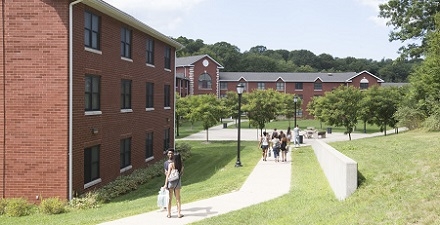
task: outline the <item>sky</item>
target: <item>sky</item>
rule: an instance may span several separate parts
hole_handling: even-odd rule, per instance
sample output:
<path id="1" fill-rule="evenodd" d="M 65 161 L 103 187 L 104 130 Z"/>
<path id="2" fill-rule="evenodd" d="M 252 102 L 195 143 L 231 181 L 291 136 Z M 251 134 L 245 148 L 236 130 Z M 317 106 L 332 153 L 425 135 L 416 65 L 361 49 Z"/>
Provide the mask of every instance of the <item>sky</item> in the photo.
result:
<path id="1" fill-rule="evenodd" d="M 379 10 L 379 5 L 387 0 L 103 0 L 119 9 L 133 16 L 147 25 L 167 36 L 175 38 L 182 36 L 194 40 L 201 39 L 206 44 L 214 44 L 218 42 L 226 42 L 239 48 L 242 53 L 256 46 L 264 46 L 268 49 L 275 50 L 282 49 L 290 51 L 295 50 L 308 50 L 317 55 L 324 53 L 340 58 L 353 57 L 377 60 L 388 59 L 396 59 L 398 55 L 397 50 L 404 44 L 399 41 L 389 42 L 389 33 L 393 27 L 387 27 L 384 19 L 378 18 Z"/>

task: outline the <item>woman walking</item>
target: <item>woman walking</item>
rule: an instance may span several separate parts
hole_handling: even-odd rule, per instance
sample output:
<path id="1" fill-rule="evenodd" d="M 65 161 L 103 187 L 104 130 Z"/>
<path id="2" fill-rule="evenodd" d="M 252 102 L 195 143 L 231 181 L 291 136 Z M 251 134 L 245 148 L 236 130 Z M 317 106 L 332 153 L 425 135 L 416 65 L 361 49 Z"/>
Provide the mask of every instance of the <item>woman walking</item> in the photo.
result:
<path id="1" fill-rule="evenodd" d="M 179 153 L 175 153 L 173 157 L 173 162 L 168 164 L 168 168 L 167 175 L 165 181 L 164 187 L 168 189 L 169 191 L 169 200 L 167 210 L 168 210 L 167 215 L 168 218 L 171 218 L 171 206 L 173 194 L 176 198 L 178 217 L 178 218 L 182 218 L 184 216 L 181 212 L 181 198 L 180 194 L 181 186 L 181 175 L 182 177 L 184 167 L 183 166 L 181 156 Z M 178 179 L 173 181 L 169 181 L 170 176 L 173 170 L 177 170 L 179 174 L 179 175 Z"/>
<path id="2" fill-rule="evenodd" d="M 267 134 L 264 130 L 263 135 L 260 139 L 259 143 L 259 147 L 261 147 L 262 151 L 263 162 L 264 161 L 268 161 L 266 160 L 267 156 L 267 151 L 269 147 L 269 139 Z"/>
<path id="3" fill-rule="evenodd" d="M 280 150 L 281 148 L 281 154 L 282 162 L 286 162 L 287 148 L 288 138 L 283 134 L 281 138 L 281 145 Z"/>
<path id="4" fill-rule="evenodd" d="M 279 153 L 281 145 L 281 143 L 279 137 L 280 136 L 275 136 L 272 140 L 273 146 L 273 150 L 275 161 L 275 162 L 279 162 Z"/>

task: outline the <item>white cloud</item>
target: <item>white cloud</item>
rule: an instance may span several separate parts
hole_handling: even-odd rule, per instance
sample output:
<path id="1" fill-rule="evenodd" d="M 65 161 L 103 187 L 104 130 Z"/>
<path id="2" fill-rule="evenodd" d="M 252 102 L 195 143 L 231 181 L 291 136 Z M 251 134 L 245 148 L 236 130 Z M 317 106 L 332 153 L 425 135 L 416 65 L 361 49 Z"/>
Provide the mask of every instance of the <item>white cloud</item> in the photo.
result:
<path id="1" fill-rule="evenodd" d="M 363 5 L 364 5 L 374 10 L 376 14 L 377 15 L 371 16 L 367 19 L 371 21 L 375 24 L 381 27 L 387 27 L 387 25 L 386 24 L 388 20 L 383 18 L 378 17 L 379 13 L 379 5 L 382 4 L 386 3 L 388 0 L 356 0 L 359 2 Z"/>
<path id="2" fill-rule="evenodd" d="M 164 31 L 168 31 L 173 30 L 181 24 L 184 20 L 185 16 L 190 15 L 190 10 L 206 0 L 122 0 L 106 0 L 106 2 L 123 11 L 133 16 L 143 22 L 159 30 Z"/>

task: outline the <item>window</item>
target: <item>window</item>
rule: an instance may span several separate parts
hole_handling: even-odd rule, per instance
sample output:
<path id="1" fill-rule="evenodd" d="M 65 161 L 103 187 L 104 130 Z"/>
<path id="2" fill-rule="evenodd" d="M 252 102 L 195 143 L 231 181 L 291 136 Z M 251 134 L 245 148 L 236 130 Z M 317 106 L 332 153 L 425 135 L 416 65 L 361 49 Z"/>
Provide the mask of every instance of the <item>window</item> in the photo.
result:
<path id="1" fill-rule="evenodd" d="M 170 128 L 168 128 L 164 130 L 164 151 L 168 150 L 168 149 L 170 146 Z"/>
<path id="2" fill-rule="evenodd" d="M 100 76 L 86 75 L 85 78 L 85 111 L 99 111 L 100 109 Z"/>
<path id="3" fill-rule="evenodd" d="M 303 88 L 303 83 L 301 82 L 296 82 L 295 85 L 295 89 L 298 90 L 302 90 Z"/>
<path id="4" fill-rule="evenodd" d="M 223 90 L 227 90 L 228 88 L 227 82 L 220 82 L 220 89 Z"/>
<path id="5" fill-rule="evenodd" d="M 100 156 L 100 147 L 99 145 L 84 149 L 84 184 L 86 184 L 98 179 L 99 179 L 100 175 L 100 169 L 99 171 L 100 165 L 100 160 L 99 162 Z"/>
<path id="6" fill-rule="evenodd" d="M 245 88 L 242 90 L 246 91 L 247 89 L 247 83 L 238 83 L 240 84 Z"/>
<path id="7" fill-rule="evenodd" d="M 151 133 L 147 133 L 146 140 L 146 159 L 151 158 L 149 157 L 153 157 L 153 132 L 149 132 Z"/>
<path id="8" fill-rule="evenodd" d="M 100 18 L 96 15 L 93 14 L 89 12 L 85 12 L 85 16 L 84 21 L 85 21 L 84 28 L 84 43 L 86 47 L 92 48 L 98 50 L 100 49 L 100 33 L 99 29 L 100 25 Z"/>
<path id="9" fill-rule="evenodd" d="M 361 90 L 366 89 L 368 89 L 369 84 L 367 83 L 360 83 L 360 88 Z"/>
<path id="10" fill-rule="evenodd" d="M 263 90 L 265 89 L 265 83 L 258 83 L 257 86 L 258 89 Z"/>
<path id="11" fill-rule="evenodd" d="M 130 165 L 131 165 L 131 138 L 127 138 L 120 141 L 120 169 L 122 169 Z"/>
<path id="12" fill-rule="evenodd" d="M 165 50 L 164 61 L 165 69 L 171 69 L 171 48 L 167 46 L 166 45 Z"/>
<path id="13" fill-rule="evenodd" d="M 284 82 L 277 82 L 276 85 L 277 90 L 280 91 L 284 91 Z"/>
<path id="14" fill-rule="evenodd" d="M 204 73 L 200 75 L 198 81 L 198 85 L 199 89 L 212 89 L 212 81 L 210 75 L 206 73 Z"/>
<path id="15" fill-rule="evenodd" d="M 170 92 L 171 88 L 170 85 L 164 85 L 164 107 L 169 107 L 171 106 L 170 102 L 171 100 Z"/>
<path id="16" fill-rule="evenodd" d="M 154 65 L 154 41 L 150 39 L 147 40 L 146 53 L 146 63 L 149 64 Z"/>
<path id="17" fill-rule="evenodd" d="M 361 90 L 368 89 L 369 85 L 369 83 L 368 78 L 367 80 L 364 76 L 362 80 L 361 78 L 360 84 L 360 88 Z"/>
<path id="18" fill-rule="evenodd" d="M 148 82 L 146 84 L 146 108 L 154 108 L 154 83 Z"/>
<path id="19" fill-rule="evenodd" d="M 130 30 L 126 28 L 121 28 L 121 56 L 127 58 L 131 58 L 131 35 L 132 37 L 131 30 Z"/>
<path id="20" fill-rule="evenodd" d="M 314 85 L 314 90 L 317 91 L 321 91 L 322 89 L 322 83 L 320 82 L 315 82 Z"/>
<path id="21" fill-rule="evenodd" d="M 121 109 L 131 109 L 131 80 L 122 80 L 121 83 L 121 99 L 120 101 L 121 105 Z"/>

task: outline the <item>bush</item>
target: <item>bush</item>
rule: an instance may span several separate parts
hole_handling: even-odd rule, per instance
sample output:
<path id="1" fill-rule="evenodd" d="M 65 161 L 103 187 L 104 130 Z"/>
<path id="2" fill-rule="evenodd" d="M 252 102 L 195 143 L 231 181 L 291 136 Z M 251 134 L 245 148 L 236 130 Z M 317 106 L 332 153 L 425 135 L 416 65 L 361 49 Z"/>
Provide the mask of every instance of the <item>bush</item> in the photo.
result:
<path id="1" fill-rule="evenodd" d="M 422 111 L 417 109 L 405 106 L 399 108 L 397 108 L 399 109 L 395 112 L 394 117 L 398 121 L 398 126 L 403 127 L 401 126 L 406 127 L 411 130 L 418 128 L 419 128 L 425 117 Z"/>
<path id="2" fill-rule="evenodd" d="M 89 209 L 98 208 L 100 205 L 101 201 L 99 200 L 99 196 L 97 192 L 93 191 L 90 191 L 79 197 L 76 197 L 72 199 L 69 203 L 69 206 L 76 209 Z"/>
<path id="3" fill-rule="evenodd" d="M 6 206 L 4 211 L 5 215 L 13 217 L 18 217 L 22 216 L 29 215 L 31 207 L 31 206 L 25 199 L 21 198 L 12 198 L 6 200 Z"/>
<path id="4" fill-rule="evenodd" d="M 7 203 L 6 199 L 1 198 L 0 201 L 0 215 L 2 215 L 6 212 L 5 211 Z"/>
<path id="5" fill-rule="evenodd" d="M 176 145 L 176 151 L 181 154 L 182 158 L 182 160 L 185 160 L 191 156 L 191 147 L 188 143 L 182 142 L 177 142 Z"/>
<path id="6" fill-rule="evenodd" d="M 43 199 L 40 204 L 39 207 L 40 212 L 44 213 L 45 214 L 58 214 L 63 213 L 67 210 L 65 210 L 66 202 L 56 197 L 57 198 L 51 198 Z"/>

